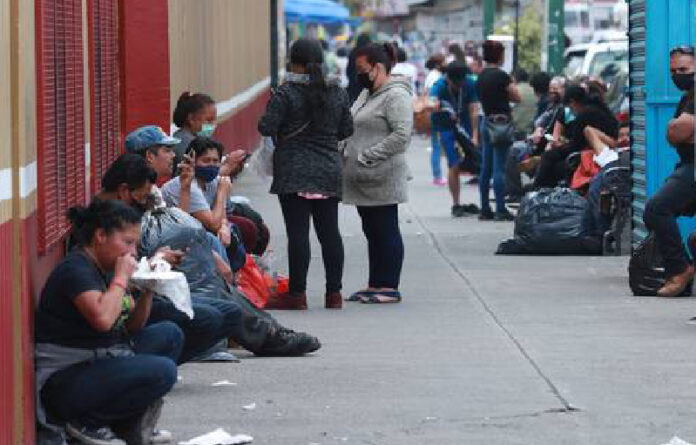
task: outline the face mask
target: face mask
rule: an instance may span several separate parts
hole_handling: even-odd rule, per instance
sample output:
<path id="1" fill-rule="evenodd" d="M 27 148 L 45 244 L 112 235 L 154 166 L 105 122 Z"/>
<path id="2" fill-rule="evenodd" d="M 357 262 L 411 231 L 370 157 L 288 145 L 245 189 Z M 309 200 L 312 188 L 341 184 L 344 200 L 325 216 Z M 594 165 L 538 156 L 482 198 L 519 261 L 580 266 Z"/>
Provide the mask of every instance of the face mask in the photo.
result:
<path id="1" fill-rule="evenodd" d="M 196 134 L 199 136 L 207 137 L 211 137 L 214 132 L 216 128 L 216 124 L 205 123 L 202 125 L 202 129 Z"/>
<path id="2" fill-rule="evenodd" d="M 565 110 L 565 120 L 566 124 L 571 122 L 575 120 L 576 117 L 574 112 L 573 111 L 570 107 L 566 107 Z"/>
<path id="3" fill-rule="evenodd" d="M 214 180 L 219 174 L 220 166 L 195 166 L 195 176 L 200 179 L 206 182 L 210 182 Z"/>
<path id="4" fill-rule="evenodd" d="M 357 80 L 359 84 L 360 85 L 364 88 L 366 88 L 372 90 L 372 89 L 374 85 L 374 81 L 370 79 L 369 72 L 365 72 L 367 73 L 358 73 L 357 76 Z"/>
<path id="5" fill-rule="evenodd" d="M 672 77 L 673 82 L 678 89 L 682 91 L 688 91 L 694 88 L 695 81 L 694 80 L 694 73 L 674 73 Z"/>

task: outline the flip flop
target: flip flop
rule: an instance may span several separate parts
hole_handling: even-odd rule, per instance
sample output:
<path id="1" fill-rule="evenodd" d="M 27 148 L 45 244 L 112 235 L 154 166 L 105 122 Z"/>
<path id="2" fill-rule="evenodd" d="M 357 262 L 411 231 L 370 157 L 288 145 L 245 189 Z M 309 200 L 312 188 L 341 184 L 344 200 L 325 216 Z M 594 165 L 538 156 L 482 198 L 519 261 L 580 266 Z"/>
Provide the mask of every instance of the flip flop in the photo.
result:
<path id="1" fill-rule="evenodd" d="M 357 302 L 361 301 L 362 296 L 371 291 L 362 290 L 364 291 L 359 291 L 352 294 L 347 298 L 345 298 L 345 301 L 350 302 Z"/>
<path id="2" fill-rule="evenodd" d="M 374 291 L 370 292 L 363 292 L 360 302 L 364 304 L 392 304 L 401 302 L 401 295 L 399 291 Z"/>

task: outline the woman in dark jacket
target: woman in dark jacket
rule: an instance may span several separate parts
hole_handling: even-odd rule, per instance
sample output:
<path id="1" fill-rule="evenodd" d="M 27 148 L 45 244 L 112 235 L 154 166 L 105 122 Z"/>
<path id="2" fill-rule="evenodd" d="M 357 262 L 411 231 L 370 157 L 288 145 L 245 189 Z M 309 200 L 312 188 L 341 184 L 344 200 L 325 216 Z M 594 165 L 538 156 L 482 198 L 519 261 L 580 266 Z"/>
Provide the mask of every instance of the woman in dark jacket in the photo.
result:
<path id="1" fill-rule="evenodd" d="M 285 81 L 268 103 L 266 113 L 260 120 L 258 127 L 261 135 L 275 137 L 274 170 L 271 193 L 278 195 L 286 224 L 290 278 L 290 294 L 282 303 L 273 305 L 289 309 L 306 309 L 306 280 L 310 259 L 309 222 L 311 217 L 321 245 L 326 275 L 326 294 L 325 307 L 330 308 L 342 308 L 341 290 L 344 258 L 343 246 L 338 224 L 338 204 L 342 195 L 342 162 L 337 143 L 353 134 L 353 126 L 348 96 L 338 83 L 325 80 L 322 72 L 323 52 L 318 40 L 300 39 L 293 44 L 290 53 L 290 71 Z"/>

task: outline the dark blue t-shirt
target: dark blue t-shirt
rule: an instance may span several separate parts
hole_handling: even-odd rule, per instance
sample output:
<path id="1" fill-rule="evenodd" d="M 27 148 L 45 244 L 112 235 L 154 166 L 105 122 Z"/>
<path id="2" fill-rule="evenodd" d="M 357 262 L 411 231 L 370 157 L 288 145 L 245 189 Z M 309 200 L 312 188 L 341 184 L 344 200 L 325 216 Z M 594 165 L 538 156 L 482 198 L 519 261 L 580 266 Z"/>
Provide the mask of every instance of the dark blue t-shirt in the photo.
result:
<path id="1" fill-rule="evenodd" d="M 432 87 L 430 93 L 430 97 L 442 102 L 447 102 L 458 112 L 460 123 L 470 135 L 472 131 L 472 124 L 470 120 L 469 105 L 479 101 L 475 86 L 475 81 L 468 76 L 459 91 L 453 93 L 446 80 L 446 76 L 442 76 Z M 434 131 L 453 130 L 453 124 L 449 113 L 445 112 L 433 112 L 431 118 L 432 128 Z"/>
<path id="2" fill-rule="evenodd" d="M 88 322 L 75 306 L 74 300 L 83 293 L 89 291 L 105 292 L 107 288 L 107 278 L 81 248 L 76 248 L 71 251 L 51 273 L 43 289 L 36 313 L 35 327 L 36 343 L 51 343 L 71 347 L 89 349 L 109 347 L 127 341 L 127 336 L 123 324 L 125 318 L 121 317 L 110 331 L 104 333 L 96 331 Z M 124 299 L 130 298 L 125 295 Z"/>

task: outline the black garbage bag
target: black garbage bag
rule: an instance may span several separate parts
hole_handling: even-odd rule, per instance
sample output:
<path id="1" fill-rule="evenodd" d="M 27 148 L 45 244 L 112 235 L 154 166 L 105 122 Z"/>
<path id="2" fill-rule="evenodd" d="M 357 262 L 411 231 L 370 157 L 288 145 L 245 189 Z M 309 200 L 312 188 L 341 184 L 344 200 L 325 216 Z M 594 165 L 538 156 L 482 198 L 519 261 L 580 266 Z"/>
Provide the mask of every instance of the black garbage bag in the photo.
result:
<path id="1" fill-rule="evenodd" d="M 479 147 L 476 146 L 468 133 L 461 125 L 456 125 L 455 132 L 455 140 L 462 158 L 459 164 L 459 168 L 461 171 L 476 175 L 480 174 L 481 164 L 481 153 Z"/>
<path id="2" fill-rule="evenodd" d="M 654 233 L 650 233 L 649 236 L 639 243 L 632 253 L 628 268 L 629 278 L 629 285 L 634 296 L 656 296 L 658 291 L 665 283 L 667 279 L 665 270 L 663 260 L 657 248 L 657 242 Z M 693 281 L 692 280 L 680 296 L 692 296 Z"/>
<path id="3" fill-rule="evenodd" d="M 553 189 L 547 188 L 526 194 L 521 203 L 515 221 L 514 238 L 503 242 L 498 249 L 497 254 L 525 254 L 566 255 L 597 254 L 601 253 L 601 241 L 599 237 L 587 235 L 583 223 L 583 217 L 588 202 L 572 189 L 558 187 Z"/>

